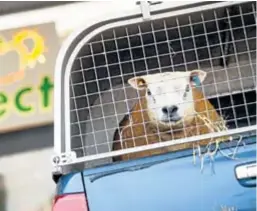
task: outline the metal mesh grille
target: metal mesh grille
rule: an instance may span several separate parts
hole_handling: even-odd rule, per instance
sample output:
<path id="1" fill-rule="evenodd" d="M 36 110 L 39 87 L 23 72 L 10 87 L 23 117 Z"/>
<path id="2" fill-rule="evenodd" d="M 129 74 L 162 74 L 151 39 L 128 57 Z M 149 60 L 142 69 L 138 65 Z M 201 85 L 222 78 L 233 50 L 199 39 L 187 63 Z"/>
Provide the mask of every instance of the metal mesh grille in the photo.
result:
<path id="1" fill-rule="evenodd" d="M 195 69 L 200 69 L 208 72 L 207 77 L 202 86 L 203 95 L 210 101 L 217 111 L 226 121 L 228 128 L 235 128 L 246 127 L 256 124 L 256 20 L 256 3 L 250 2 L 231 7 L 192 13 L 184 15 L 146 22 L 136 25 L 131 25 L 110 29 L 98 35 L 88 43 L 84 45 L 74 62 L 70 79 L 70 90 L 71 94 L 70 105 L 71 148 L 76 152 L 78 157 L 111 151 L 114 133 L 123 117 L 130 112 L 131 108 L 137 101 L 139 95 L 127 82 L 131 77 L 161 72 L 188 71 Z"/>

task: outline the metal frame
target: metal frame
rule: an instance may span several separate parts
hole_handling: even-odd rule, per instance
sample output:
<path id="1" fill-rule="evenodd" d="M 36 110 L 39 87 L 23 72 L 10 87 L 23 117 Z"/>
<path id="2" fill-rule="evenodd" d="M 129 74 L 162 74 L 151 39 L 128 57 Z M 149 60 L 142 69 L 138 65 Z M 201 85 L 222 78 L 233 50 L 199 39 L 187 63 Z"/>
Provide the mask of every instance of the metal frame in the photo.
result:
<path id="1" fill-rule="evenodd" d="M 201 5 L 195 4 L 200 2 L 198 0 L 194 5 L 189 8 L 179 8 L 179 6 L 192 4 L 192 2 L 188 3 L 178 3 L 174 6 L 172 2 L 160 4 L 152 8 L 149 7 L 145 4 L 141 4 L 141 11 L 139 9 L 133 12 L 128 16 L 122 17 L 113 15 L 110 19 L 104 22 L 100 22 L 88 28 L 83 28 L 74 33 L 66 40 L 61 49 L 58 56 L 55 69 L 55 89 L 54 94 L 55 98 L 54 117 L 55 124 L 54 127 L 54 150 L 57 155 L 60 155 L 64 153 L 65 162 L 53 163 L 57 166 L 63 166 L 115 156 L 133 152 L 137 152 L 149 149 L 153 149 L 172 145 L 183 142 L 192 142 L 210 137 L 210 135 L 202 135 L 174 141 L 170 141 L 154 144 L 148 146 L 136 147 L 132 149 L 127 149 L 119 151 L 104 153 L 97 155 L 88 156 L 80 158 L 76 158 L 71 152 L 70 131 L 69 123 L 70 125 L 70 106 L 69 79 L 73 63 L 80 49 L 91 39 L 96 35 L 107 29 L 121 26 L 129 24 L 136 24 L 144 22 L 145 19 L 149 20 L 149 19 L 153 20 L 185 14 L 211 9 L 215 9 L 238 4 L 243 3 L 243 1 L 231 2 L 224 2 L 210 3 Z M 211 137 L 219 137 L 225 135 L 239 134 L 244 132 L 256 130 L 256 125 L 245 128 L 239 128 L 230 130 L 227 132 L 219 132 L 211 135 Z M 69 155 L 68 160 L 66 155 Z M 142 17 L 141 12 L 143 14 L 143 19 Z"/>

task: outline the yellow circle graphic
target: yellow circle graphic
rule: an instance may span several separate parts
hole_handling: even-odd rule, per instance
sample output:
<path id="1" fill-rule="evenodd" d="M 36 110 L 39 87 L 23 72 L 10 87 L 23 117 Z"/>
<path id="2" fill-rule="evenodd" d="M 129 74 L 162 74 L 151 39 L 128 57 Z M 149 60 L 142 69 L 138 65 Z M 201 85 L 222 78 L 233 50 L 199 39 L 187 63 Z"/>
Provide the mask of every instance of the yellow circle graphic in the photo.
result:
<path id="1" fill-rule="evenodd" d="M 43 37 L 38 33 L 34 30 L 28 29 L 24 29 L 14 35 L 12 40 L 8 41 L 7 41 L 2 37 L 0 37 L 0 56 L 4 55 L 11 51 L 16 51 L 19 56 L 19 67 L 16 71 L 9 73 L 4 76 L 0 77 L 0 85 L 7 85 L 17 81 L 23 79 L 25 75 L 25 70 L 28 68 L 34 68 L 38 61 L 40 63 L 45 63 L 45 56 L 42 54 L 46 51 L 45 47 L 45 43 Z M 33 46 L 30 50 L 28 46 L 27 46 L 25 42 L 26 40 L 30 40 L 33 42 Z"/>

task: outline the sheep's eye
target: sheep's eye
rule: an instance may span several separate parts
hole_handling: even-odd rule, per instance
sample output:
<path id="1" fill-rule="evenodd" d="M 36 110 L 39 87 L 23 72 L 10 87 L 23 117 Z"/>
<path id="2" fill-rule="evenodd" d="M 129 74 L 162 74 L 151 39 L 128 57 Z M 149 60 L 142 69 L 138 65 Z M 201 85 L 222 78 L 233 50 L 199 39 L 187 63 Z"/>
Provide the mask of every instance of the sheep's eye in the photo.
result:
<path id="1" fill-rule="evenodd" d="M 189 85 L 187 85 L 185 91 L 185 92 L 189 92 Z"/>
<path id="2" fill-rule="evenodd" d="M 151 95 L 152 94 L 150 90 L 148 88 L 147 93 L 149 95 Z"/>
<path id="3" fill-rule="evenodd" d="M 186 97 L 188 92 L 189 92 L 189 85 L 187 85 L 185 91 L 183 95 L 184 99 Z"/>

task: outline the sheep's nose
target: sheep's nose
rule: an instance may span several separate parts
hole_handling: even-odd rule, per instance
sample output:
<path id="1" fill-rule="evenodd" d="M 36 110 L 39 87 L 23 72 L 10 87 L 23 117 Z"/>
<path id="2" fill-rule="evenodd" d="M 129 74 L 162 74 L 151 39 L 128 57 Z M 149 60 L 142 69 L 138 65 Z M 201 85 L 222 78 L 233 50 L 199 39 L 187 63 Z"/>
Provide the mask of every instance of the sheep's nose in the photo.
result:
<path id="1" fill-rule="evenodd" d="M 170 115 L 172 115 L 178 111 L 178 107 L 174 105 L 173 106 L 167 107 L 163 107 L 162 110 L 164 114 L 172 116 Z"/>

